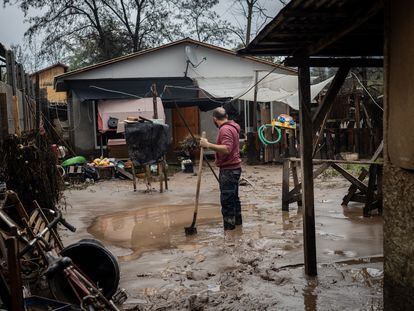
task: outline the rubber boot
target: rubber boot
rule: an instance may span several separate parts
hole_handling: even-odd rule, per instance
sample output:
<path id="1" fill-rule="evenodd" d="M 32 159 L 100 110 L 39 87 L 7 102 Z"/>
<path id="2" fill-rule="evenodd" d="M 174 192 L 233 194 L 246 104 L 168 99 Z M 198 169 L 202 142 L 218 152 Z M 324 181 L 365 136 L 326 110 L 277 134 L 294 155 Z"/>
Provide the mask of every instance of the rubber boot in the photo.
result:
<path id="1" fill-rule="evenodd" d="M 242 225 L 243 221 L 242 223 L 242 215 L 237 215 L 235 218 L 235 225 L 237 226 Z"/>
<path id="2" fill-rule="evenodd" d="M 235 217 L 227 217 L 223 218 L 223 224 L 224 230 L 234 230 L 236 228 L 235 223 Z"/>

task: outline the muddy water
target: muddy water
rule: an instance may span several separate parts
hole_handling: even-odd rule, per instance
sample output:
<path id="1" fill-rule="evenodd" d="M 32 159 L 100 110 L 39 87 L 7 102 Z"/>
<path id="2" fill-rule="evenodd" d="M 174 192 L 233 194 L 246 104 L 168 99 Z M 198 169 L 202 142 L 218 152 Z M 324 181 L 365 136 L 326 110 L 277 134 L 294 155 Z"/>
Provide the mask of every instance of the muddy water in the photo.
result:
<path id="1" fill-rule="evenodd" d="M 87 231 L 91 234 L 103 241 L 116 246 L 133 250 L 130 254 L 118 257 L 122 261 L 128 261 L 136 259 L 146 252 L 167 249 L 195 250 L 208 245 L 237 244 L 242 244 L 250 239 L 259 240 L 264 246 L 272 244 L 275 250 L 290 250 L 301 247 L 301 236 L 285 236 L 283 229 L 283 224 L 280 218 L 276 221 L 276 215 L 272 215 L 267 212 L 263 213 L 253 205 L 245 205 L 243 212 L 245 222 L 243 228 L 223 234 L 222 223 L 222 218 L 219 205 L 211 204 L 200 204 L 197 223 L 197 235 L 185 236 L 184 227 L 191 225 L 194 205 L 171 205 L 146 207 L 142 209 L 105 215 L 96 218 Z M 300 224 L 289 224 L 285 228 L 294 229 Z M 280 213 L 276 210 L 271 210 L 272 213 Z"/>
<path id="2" fill-rule="evenodd" d="M 215 235 L 220 235 L 219 225 L 221 218 L 220 209 L 218 205 L 210 204 L 200 204 L 199 209 L 197 225 L 199 233 L 196 240 L 194 237 L 186 237 L 183 229 L 191 224 L 194 207 L 193 205 L 180 205 L 158 206 L 147 207 L 142 209 L 105 215 L 96 219 L 88 229 L 89 233 L 102 240 L 121 247 L 131 249 L 133 253 L 120 257 L 121 260 L 130 260 L 138 258 L 144 252 L 166 249 L 177 248 L 187 250 L 191 250 L 199 248 L 213 239 Z M 212 229 L 208 230 L 208 235 L 205 231 L 206 227 L 212 227 L 214 223 L 217 230 Z"/>
<path id="3" fill-rule="evenodd" d="M 267 207 L 263 204 L 259 207 L 254 204 L 243 205 L 244 224 L 243 228 L 223 236 L 220 206 L 215 204 L 201 204 L 199 208 L 199 217 L 197 223 L 198 234 L 187 237 L 184 233 L 184 227 L 189 226 L 191 222 L 193 213 L 193 205 L 172 205 L 150 206 L 135 210 L 104 215 L 96 218 L 88 229 L 89 233 L 109 244 L 131 250 L 128 254 L 118 257 L 122 261 L 130 261 L 138 258 L 145 252 L 169 249 L 196 250 L 209 245 L 220 245 L 231 242 L 235 245 L 242 245 L 250 240 L 254 240 L 258 247 L 267 249 L 271 248 L 274 253 L 291 253 L 291 258 L 296 261 L 302 261 L 302 215 L 299 211 L 282 212 L 277 208 Z M 382 217 L 362 218 L 360 208 L 343 208 L 327 203 L 322 205 L 317 205 L 316 216 L 316 224 L 318 259 L 327 262 L 349 258 L 377 255 L 382 253 Z"/>

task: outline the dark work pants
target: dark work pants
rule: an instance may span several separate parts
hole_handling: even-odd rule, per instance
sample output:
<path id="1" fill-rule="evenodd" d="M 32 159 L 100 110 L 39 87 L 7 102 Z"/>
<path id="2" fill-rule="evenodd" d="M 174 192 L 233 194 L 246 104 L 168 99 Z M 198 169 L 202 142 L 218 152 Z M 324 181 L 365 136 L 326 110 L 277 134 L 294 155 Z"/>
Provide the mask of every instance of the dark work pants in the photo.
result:
<path id="1" fill-rule="evenodd" d="M 239 196 L 239 181 L 241 173 L 241 168 L 236 169 L 221 169 L 219 174 L 220 188 L 220 193 L 221 209 L 223 217 L 224 229 L 234 229 L 235 225 L 242 225 L 241 206 Z"/>

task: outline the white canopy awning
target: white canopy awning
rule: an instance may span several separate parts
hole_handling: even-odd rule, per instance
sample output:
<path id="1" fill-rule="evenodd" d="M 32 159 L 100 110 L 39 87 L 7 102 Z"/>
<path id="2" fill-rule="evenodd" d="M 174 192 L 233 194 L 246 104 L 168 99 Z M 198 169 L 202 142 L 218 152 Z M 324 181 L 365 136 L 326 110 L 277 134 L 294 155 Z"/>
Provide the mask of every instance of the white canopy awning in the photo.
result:
<path id="1" fill-rule="evenodd" d="M 270 102 L 274 101 L 286 103 L 295 110 L 299 110 L 298 83 L 298 77 L 294 75 L 281 74 L 277 73 L 259 72 L 258 77 L 257 98 L 257 102 Z M 247 76 L 243 77 L 223 77 L 211 78 L 195 77 L 199 87 L 214 97 L 228 97 L 237 98 L 250 101 L 254 101 L 255 83 L 255 76 Z M 311 85 L 311 98 L 314 99 L 320 92 L 333 78 L 332 77 L 317 84 Z"/>

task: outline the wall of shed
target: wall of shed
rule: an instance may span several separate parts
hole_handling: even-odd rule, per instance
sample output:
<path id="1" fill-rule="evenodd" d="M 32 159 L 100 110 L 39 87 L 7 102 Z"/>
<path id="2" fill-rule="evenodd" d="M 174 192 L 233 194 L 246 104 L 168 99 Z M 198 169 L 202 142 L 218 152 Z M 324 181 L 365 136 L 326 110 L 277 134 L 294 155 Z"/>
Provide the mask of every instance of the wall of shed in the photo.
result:
<path id="1" fill-rule="evenodd" d="M 46 90 L 46 97 L 49 103 L 66 103 L 66 92 L 56 92 L 54 88 L 54 77 L 65 73 L 66 69 L 61 66 L 56 66 L 44 71 L 39 73 L 39 84 L 40 88 Z M 32 76 L 32 80 L 35 84 L 35 76 L 36 75 Z"/>
<path id="2" fill-rule="evenodd" d="M 71 140 L 77 154 L 80 155 L 92 155 L 95 151 L 95 129 L 93 105 L 92 103 L 80 102 L 75 93 L 73 93 L 71 103 L 68 108 L 68 113 L 70 128 L 71 133 L 70 134 Z"/>
<path id="3" fill-rule="evenodd" d="M 192 44 L 183 43 L 175 46 L 164 49 L 160 49 L 156 51 L 121 61 L 68 77 L 67 80 L 76 79 L 106 79 L 129 78 L 168 77 L 184 77 L 187 65 L 187 55 L 185 50 L 186 46 L 190 46 L 193 62 L 200 63 L 195 69 L 190 65 L 188 69 L 188 77 L 210 77 L 225 76 L 230 77 L 253 76 L 255 70 L 262 70 L 269 71 L 274 69 L 273 66 L 232 55 L 215 50 Z M 291 71 L 276 68 L 275 73 L 281 73 L 292 74 Z M 206 60 L 202 61 L 205 56 Z"/>
<path id="4" fill-rule="evenodd" d="M 410 167 L 409 163 L 414 163 L 414 136 L 412 130 L 412 121 L 414 117 L 414 83 L 413 78 L 414 64 L 413 54 L 414 50 L 414 23 L 414 1 L 393 0 L 388 2 L 389 9 L 387 18 L 389 23 L 386 28 L 386 36 L 388 40 L 385 63 L 386 77 L 384 132 L 386 152 L 384 172 L 384 254 L 385 258 L 384 269 L 384 310 L 414 310 L 414 228 L 413 224 L 414 214 L 414 170 L 402 169 L 401 166 Z"/>

